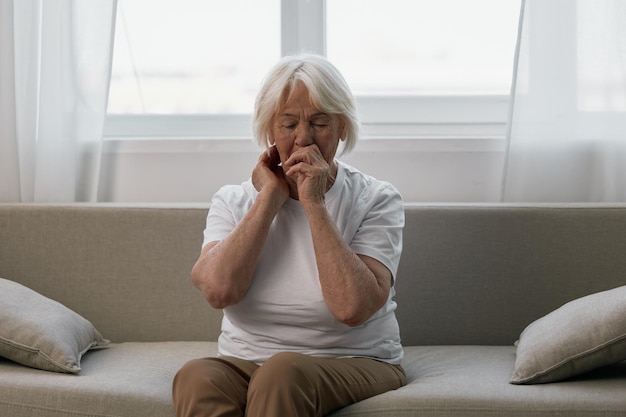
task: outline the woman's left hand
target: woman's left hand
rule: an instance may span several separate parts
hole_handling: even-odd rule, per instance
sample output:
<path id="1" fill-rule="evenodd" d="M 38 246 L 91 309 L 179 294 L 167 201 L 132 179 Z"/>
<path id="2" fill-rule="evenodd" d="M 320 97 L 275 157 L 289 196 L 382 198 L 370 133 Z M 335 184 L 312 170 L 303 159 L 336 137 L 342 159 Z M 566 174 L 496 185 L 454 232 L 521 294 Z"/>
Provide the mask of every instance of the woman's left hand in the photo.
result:
<path id="1" fill-rule="evenodd" d="M 325 207 L 325 194 L 334 182 L 337 170 L 336 164 L 330 165 L 324 158 L 318 146 L 313 144 L 296 150 L 283 165 L 286 177 L 291 187 L 296 186 L 299 200 L 308 217 L 318 269 L 321 288 L 328 308 L 337 319 L 350 326 L 360 325 L 366 321 L 385 304 L 388 297 L 392 281 L 391 272 L 381 263 L 373 258 L 358 255 L 347 245 Z"/>
<path id="2" fill-rule="evenodd" d="M 284 165 L 286 177 L 297 187 L 298 198 L 302 204 L 316 204 L 323 203 L 325 195 L 334 182 L 333 167 L 326 161 L 317 145 L 314 144 L 301 148 L 294 152 L 283 165 Z"/>

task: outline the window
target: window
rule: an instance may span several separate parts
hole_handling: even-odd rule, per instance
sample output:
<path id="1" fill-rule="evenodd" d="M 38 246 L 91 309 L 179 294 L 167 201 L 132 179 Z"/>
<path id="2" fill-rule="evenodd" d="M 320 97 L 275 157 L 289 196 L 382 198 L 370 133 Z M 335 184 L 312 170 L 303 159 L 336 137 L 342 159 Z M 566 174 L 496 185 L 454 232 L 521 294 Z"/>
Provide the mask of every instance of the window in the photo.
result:
<path id="1" fill-rule="evenodd" d="M 513 66 L 513 49 L 516 39 L 519 2 L 503 0 L 327 0 L 326 32 L 327 56 L 340 67 L 358 95 L 504 95 L 509 93 Z"/>
<path id="2" fill-rule="evenodd" d="M 176 0 L 119 0 L 113 69 L 106 130 L 107 136 L 197 136 L 240 137 L 249 136 L 249 120 L 254 98 L 264 75 L 280 56 L 304 50 L 327 55 L 345 75 L 357 96 L 366 133 L 376 135 L 377 129 L 389 131 L 390 125 L 403 126 L 442 124 L 483 124 L 504 123 L 510 86 L 520 0 Z"/>
<path id="3" fill-rule="evenodd" d="M 118 6 L 113 68 L 108 110 L 109 114 L 215 114 L 250 113 L 260 78 L 280 56 L 280 0 L 140 0 L 119 0 Z"/>

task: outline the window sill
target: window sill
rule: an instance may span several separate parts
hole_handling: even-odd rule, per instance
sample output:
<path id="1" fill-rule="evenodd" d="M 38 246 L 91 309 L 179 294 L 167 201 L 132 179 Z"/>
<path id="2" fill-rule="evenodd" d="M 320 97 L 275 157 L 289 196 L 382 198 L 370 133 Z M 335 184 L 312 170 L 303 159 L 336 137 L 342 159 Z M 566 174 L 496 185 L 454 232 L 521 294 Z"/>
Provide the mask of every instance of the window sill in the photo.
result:
<path id="1" fill-rule="evenodd" d="M 352 153 L 375 152 L 503 152 L 505 148 L 505 125 L 464 125 L 444 126 L 438 125 L 416 126 L 380 125 L 363 127 L 361 138 Z M 260 149 L 250 136 L 220 138 L 216 137 L 192 137 L 154 135 L 145 137 L 131 136 L 104 137 L 104 151 L 111 153 L 182 153 L 209 152 L 213 153 L 226 152 L 249 152 L 258 153 Z"/>

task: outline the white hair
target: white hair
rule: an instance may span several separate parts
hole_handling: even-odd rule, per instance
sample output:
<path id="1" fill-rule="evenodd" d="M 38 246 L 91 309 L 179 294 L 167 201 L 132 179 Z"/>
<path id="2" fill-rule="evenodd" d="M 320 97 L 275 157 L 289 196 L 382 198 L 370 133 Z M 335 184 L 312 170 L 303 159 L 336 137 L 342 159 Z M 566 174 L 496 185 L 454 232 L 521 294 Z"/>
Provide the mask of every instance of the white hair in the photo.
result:
<path id="1" fill-rule="evenodd" d="M 344 121 L 346 129 L 346 136 L 343 143 L 342 154 L 351 151 L 354 147 L 358 138 L 360 125 L 356 109 L 355 99 L 346 81 L 337 68 L 322 56 L 311 54 L 301 54 L 294 56 L 287 56 L 281 59 L 268 73 L 258 94 L 256 99 L 253 117 L 253 132 L 256 140 L 261 147 L 267 148 L 274 143 L 271 133 L 272 124 L 277 113 L 285 103 L 296 82 L 301 82 L 308 90 L 312 105 L 323 112 L 340 116 Z"/>

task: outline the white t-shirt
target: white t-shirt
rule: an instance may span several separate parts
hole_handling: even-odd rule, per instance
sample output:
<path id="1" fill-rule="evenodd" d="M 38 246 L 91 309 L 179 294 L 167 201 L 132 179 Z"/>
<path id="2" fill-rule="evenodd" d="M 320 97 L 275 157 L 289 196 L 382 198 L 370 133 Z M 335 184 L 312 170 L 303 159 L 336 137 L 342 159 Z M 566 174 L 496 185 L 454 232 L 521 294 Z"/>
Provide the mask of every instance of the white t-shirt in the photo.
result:
<path id="1" fill-rule="evenodd" d="M 219 338 L 219 355 L 240 357 L 261 364 L 275 353 L 289 351 L 323 357 L 369 357 L 399 365 L 403 354 L 395 312 L 396 304 L 392 299 L 395 292 L 393 286 L 387 303 L 365 323 L 356 327 L 350 327 L 337 320 L 327 308 L 321 290 L 308 220 L 298 200 L 289 199 L 280 210 L 272 224 L 249 290 L 240 303 L 225 308 L 221 334 Z M 404 213 L 402 197 L 391 184 L 374 179 L 339 161 L 336 181 L 326 195 L 325 204 L 343 238 L 354 252 L 377 259 L 391 271 L 395 280 L 402 247 L 402 229 L 404 225 Z M 226 237 L 250 208 L 258 193 L 250 180 L 238 186 L 224 186 L 214 195 L 207 219 L 203 245 Z"/>

